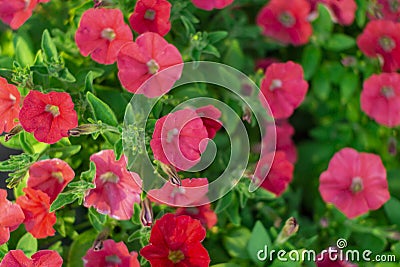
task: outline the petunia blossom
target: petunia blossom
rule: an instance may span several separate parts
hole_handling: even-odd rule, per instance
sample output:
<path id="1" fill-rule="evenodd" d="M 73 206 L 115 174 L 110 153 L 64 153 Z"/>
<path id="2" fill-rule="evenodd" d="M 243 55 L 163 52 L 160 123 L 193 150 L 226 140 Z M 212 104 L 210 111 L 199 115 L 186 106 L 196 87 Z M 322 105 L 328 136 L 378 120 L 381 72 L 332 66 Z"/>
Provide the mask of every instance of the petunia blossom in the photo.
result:
<path id="1" fill-rule="evenodd" d="M 93 206 L 99 213 L 108 215 L 119 220 L 127 220 L 131 218 L 133 214 L 134 203 L 140 203 L 141 187 L 141 181 L 139 177 L 136 173 L 128 171 L 126 167 L 126 159 L 123 154 L 119 160 L 115 160 L 115 155 L 113 150 L 104 150 L 90 156 L 90 160 L 95 163 L 96 169 L 96 174 L 94 178 L 95 188 L 87 191 L 84 200 L 84 206 L 89 207 Z"/>
<path id="2" fill-rule="evenodd" d="M 312 27 L 308 19 L 310 12 L 310 4 L 305 0 L 295 0 L 289 1 L 271 0 L 262 8 L 258 15 L 256 20 L 258 25 L 262 28 L 262 33 L 266 36 L 270 37 L 284 44 L 302 45 L 308 42 L 309 39 L 312 34 Z"/>
<path id="3" fill-rule="evenodd" d="M 201 9 L 209 11 L 215 9 L 222 9 L 232 4 L 234 0 L 192 0 L 193 5 L 200 9 Z"/>
<path id="4" fill-rule="evenodd" d="M 18 124 L 17 121 L 20 110 L 20 94 L 16 86 L 8 83 L 6 79 L 0 77 L 0 134 L 4 132 L 9 132 L 12 128 Z"/>
<path id="5" fill-rule="evenodd" d="M 208 192 L 208 182 L 207 178 L 194 178 L 190 179 L 189 178 L 181 180 L 181 186 L 175 185 L 168 181 L 164 184 L 162 188 L 149 190 L 147 196 L 154 202 L 171 206 L 185 207 L 186 206 L 193 206 L 203 201 L 204 198 Z"/>
<path id="6" fill-rule="evenodd" d="M 93 8 L 85 11 L 82 16 L 79 26 L 76 32 L 75 39 L 77 45 L 82 55 L 87 57 L 90 53 L 92 59 L 97 62 L 103 64 L 113 64 L 116 60 L 120 50 L 124 45 L 133 40 L 133 35 L 128 25 L 124 21 L 123 13 L 118 9 L 99 8 L 93 9 Z"/>
<path id="7" fill-rule="evenodd" d="M 171 27 L 170 16 L 171 8 L 171 4 L 166 0 L 140 0 L 136 2 L 134 11 L 129 18 L 130 24 L 133 30 L 141 34 L 145 32 L 153 32 L 157 33 L 162 36 L 166 35 L 170 31 Z"/>
<path id="8" fill-rule="evenodd" d="M 4 244 L 9 240 L 10 236 L 10 232 L 16 229 L 24 220 L 25 216 L 22 210 L 18 204 L 14 204 L 7 200 L 7 191 L 3 189 L 0 189 L 0 211 L 1 209 L 0 218 L 0 245 Z"/>
<path id="9" fill-rule="evenodd" d="M 399 22 L 400 18 L 400 4 L 399 0 L 374 0 L 376 1 L 371 1 L 369 8 L 369 19 L 390 20 L 395 22 Z"/>
<path id="10" fill-rule="evenodd" d="M 173 45 L 168 43 L 163 37 L 156 33 L 151 32 L 147 32 L 140 35 L 135 42 L 131 42 L 124 46 L 118 55 L 117 61 L 118 69 L 118 76 L 122 85 L 130 92 L 144 95 L 151 98 L 159 96 L 164 94 L 170 90 L 176 81 L 180 78 L 182 71 L 181 63 L 183 63 L 182 57 L 177 48 Z"/>
<path id="11" fill-rule="evenodd" d="M 49 236 L 52 236 L 56 233 L 53 227 L 56 222 L 56 217 L 54 212 L 49 213 L 50 207 L 50 197 L 42 191 L 29 188 L 24 188 L 25 195 L 21 196 L 17 198 L 16 203 L 19 204 L 22 209 L 25 216 L 24 222 L 26 230 L 32 234 L 36 238 L 45 238 Z"/>
<path id="12" fill-rule="evenodd" d="M 357 10 L 357 5 L 355 1 L 353 0 L 309 0 L 309 1 L 311 5 L 311 10 L 315 10 L 318 3 L 324 4 L 330 11 L 333 21 L 339 24 L 344 25 L 350 25 L 354 22 L 356 10 Z"/>
<path id="13" fill-rule="evenodd" d="M 366 56 L 371 57 L 378 57 L 383 60 L 383 64 L 382 68 L 384 72 L 393 72 L 397 71 L 400 67 L 400 23 L 390 21 L 382 20 L 373 20 L 375 21 L 370 21 L 364 29 L 361 35 L 358 36 L 357 40 L 357 44 L 360 49 Z"/>
<path id="14" fill-rule="evenodd" d="M 72 181 L 75 176 L 73 169 L 64 161 L 60 159 L 54 158 L 56 159 L 41 160 L 43 161 L 35 162 L 29 169 L 29 177 L 27 183 L 28 187 L 33 188 L 31 189 L 39 190 L 47 194 L 50 198 L 50 202 L 52 202 L 57 198 L 58 194 L 62 192 L 69 182 Z"/>
<path id="15" fill-rule="evenodd" d="M 134 251 L 130 253 L 128 249 L 124 243 L 120 242 L 117 243 L 113 240 L 109 239 L 104 241 L 101 250 L 96 250 L 91 248 L 87 251 L 85 256 L 82 258 L 84 263 L 84 267 L 98 267 L 102 266 L 123 267 L 141 267 L 137 258 L 138 254 Z"/>
<path id="16" fill-rule="evenodd" d="M 63 263 L 63 259 L 56 251 L 48 250 L 41 250 L 32 255 L 29 259 L 22 250 L 10 250 L 4 257 L 0 263 L 0 267 L 57 267 L 61 267 Z"/>
<path id="17" fill-rule="evenodd" d="M 203 226 L 209 229 L 210 229 L 214 226 L 215 226 L 218 220 L 216 213 L 212 210 L 211 205 L 212 204 L 206 204 L 201 206 L 193 207 L 181 207 L 176 210 L 175 214 L 178 216 L 183 215 L 187 215 L 191 217 L 200 221 Z"/>
<path id="18" fill-rule="evenodd" d="M 177 216 L 169 213 L 164 215 L 161 219 L 157 220 L 152 228 L 150 238 L 150 244 L 140 250 L 140 254 L 150 262 L 151 266 L 155 267 L 172 266 L 188 266 L 205 267 L 209 266 L 210 258 L 207 251 L 201 243 L 207 235 L 199 220 L 192 219 L 190 216 Z"/>
<path id="19" fill-rule="evenodd" d="M 5 0 L 0 0 L 0 20 L 4 23 L 8 25 L 14 30 L 18 29 L 20 27 L 32 16 L 32 12 L 38 3 L 37 0 L 11 0 L 13 1 Z"/>
<path id="20" fill-rule="evenodd" d="M 19 120 L 22 126 L 26 131 L 34 134 L 34 136 L 38 141 L 51 144 L 55 143 L 64 137 L 68 137 L 68 130 L 74 128 L 78 125 L 77 113 L 74 109 L 74 104 L 69 94 L 64 92 L 51 92 L 46 94 L 36 91 L 30 91 L 23 101 L 23 105 L 19 114 Z"/>
<path id="21" fill-rule="evenodd" d="M 316 262 L 315 262 L 317 267 L 356 267 L 359 265 L 351 263 L 347 260 L 343 259 L 340 259 L 340 255 L 343 255 L 348 256 L 345 253 L 336 247 L 329 247 L 317 255 Z"/>
<path id="22" fill-rule="evenodd" d="M 329 163 L 328 169 L 320 175 L 320 179 L 319 190 L 322 197 L 325 202 L 333 204 L 350 219 L 366 213 L 370 210 L 375 210 L 381 207 L 385 202 L 389 200 L 390 196 L 388 189 L 388 183 L 386 177 L 386 171 L 379 156 L 369 153 L 360 153 L 351 148 L 344 148 L 335 154 Z"/>
<path id="23" fill-rule="evenodd" d="M 291 61 L 284 63 L 274 63 L 269 66 L 265 73 L 265 77 L 261 82 L 261 86 L 260 99 L 262 94 L 265 98 L 271 109 L 273 117 L 276 119 L 284 119 L 291 116 L 296 108 L 301 104 L 304 99 L 308 89 L 308 83 L 304 79 L 304 75 L 302 67 L 298 64 Z"/>
<path id="24" fill-rule="evenodd" d="M 400 125 L 400 74 L 396 73 L 384 73 L 377 75 L 373 75 L 364 81 L 363 88 L 361 95 L 361 109 L 378 123 L 390 127 L 394 127 Z"/>

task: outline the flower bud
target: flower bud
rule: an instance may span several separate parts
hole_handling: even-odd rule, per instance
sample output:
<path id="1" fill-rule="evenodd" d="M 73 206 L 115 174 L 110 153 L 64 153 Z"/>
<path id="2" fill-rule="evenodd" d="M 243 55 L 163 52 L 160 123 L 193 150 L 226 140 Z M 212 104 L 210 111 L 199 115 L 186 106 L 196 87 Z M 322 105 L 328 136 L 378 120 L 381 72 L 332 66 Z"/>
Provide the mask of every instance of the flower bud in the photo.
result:
<path id="1" fill-rule="evenodd" d="M 294 217 L 290 217 L 285 223 L 285 224 L 278 236 L 276 240 L 277 245 L 278 244 L 282 244 L 287 241 L 287 240 L 298 232 L 299 226 L 295 218 Z"/>
<path id="2" fill-rule="evenodd" d="M 75 128 L 68 130 L 68 135 L 70 136 L 77 137 L 81 135 L 86 135 L 94 133 L 99 131 L 100 130 L 100 126 L 96 124 L 83 124 Z"/>
<path id="3" fill-rule="evenodd" d="M 5 135 L 4 140 L 6 142 L 10 140 L 11 138 L 19 133 L 23 130 L 22 126 L 18 124 L 19 125 L 17 125 L 13 128 L 12 128 L 10 132 Z"/>
<path id="4" fill-rule="evenodd" d="M 161 163 L 161 167 L 163 171 L 167 174 L 170 182 L 174 185 L 181 186 L 181 180 L 177 172 L 175 167 L 174 166 Z"/>
<path id="5" fill-rule="evenodd" d="M 141 207 L 140 218 L 143 225 L 143 226 L 148 227 L 150 227 L 153 223 L 153 213 L 152 209 L 151 202 L 148 198 L 145 198 L 145 199 L 141 201 Z"/>

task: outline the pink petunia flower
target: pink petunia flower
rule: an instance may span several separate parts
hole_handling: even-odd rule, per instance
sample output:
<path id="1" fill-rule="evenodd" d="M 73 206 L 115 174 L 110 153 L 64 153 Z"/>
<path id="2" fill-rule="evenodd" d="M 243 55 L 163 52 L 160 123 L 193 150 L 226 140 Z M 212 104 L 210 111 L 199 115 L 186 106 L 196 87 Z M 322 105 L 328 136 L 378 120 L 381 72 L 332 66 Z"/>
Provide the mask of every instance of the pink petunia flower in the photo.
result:
<path id="1" fill-rule="evenodd" d="M 24 220 L 25 216 L 22 210 L 18 204 L 14 204 L 7 200 L 7 191 L 3 189 L 0 189 L 0 211 L 1 209 L 0 218 L 0 245 L 2 245 L 8 241 L 10 237 L 10 232 L 16 229 Z"/>
<path id="2" fill-rule="evenodd" d="M 266 71 L 265 77 L 261 82 L 261 90 L 260 95 L 263 94 L 271 109 L 273 117 L 276 119 L 284 119 L 290 117 L 296 108 L 301 104 L 304 99 L 308 89 L 308 83 L 304 79 L 302 66 L 291 61 L 284 63 L 274 63 L 270 65 Z"/>
<path id="3" fill-rule="evenodd" d="M 341 258 L 340 260 L 340 256 L 339 254 L 340 250 L 336 247 L 330 247 L 317 255 L 316 263 L 317 267 L 356 267 L 359 266 Z M 342 253 L 340 254 L 344 255 L 346 254 Z"/>
<path id="4" fill-rule="evenodd" d="M 355 1 L 353 0 L 307 0 L 310 2 L 311 6 L 311 10 L 315 10 L 318 3 L 321 3 L 325 5 L 330 11 L 333 21 L 336 22 L 341 25 L 351 25 L 354 21 L 355 17 L 355 13 L 357 9 L 357 5 Z"/>
<path id="5" fill-rule="evenodd" d="M 126 166 L 126 160 L 124 155 L 116 162 L 114 150 L 104 150 L 90 156 L 90 160 L 94 162 L 96 166 L 96 174 L 94 178 L 94 181 L 96 188 L 89 190 L 86 194 L 84 200 L 84 206 L 89 207 L 93 206 L 99 213 L 108 215 L 119 220 L 127 220 L 131 218 L 133 214 L 134 203 L 140 203 L 141 187 L 141 181 L 139 177 L 136 173 L 127 171 Z"/>
<path id="6" fill-rule="evenodd" d="M 276 40 L 284 44 L 302 45 L 308 42 L 309 39 L 312 34 L 312 27 L 308 19 L 310 11 L 310 4 L 305 0 L 282 1 L 280 0 L 271 0 L 262 8 L 257 17 L 257 24 L 263 29 L 263 34 Z"/>
<path id="7" fill-rule="evenodd" d="M 30 188 L 24 188 L 25 195 L 21 196 L 17 198 L 16 202 L 22 209 L 25 216 L 24 222 L 26 230 L 32 234 L 36 238 L 45 238 L 49 236 L 52 236 L 56 233 L 53 227 L 56 222 L 56 217 L 54 212 L 49 213 L 50 207 L 50 199 L 48 195 L 43 192 L 39 190 L 35 190 Z"/>
<path id="8" fill-rule="evenodd" d="M 134 11 L 129 18 L 130 24 L 133 30 L 141 34 L 145 32 L 153 32 L 157 33 L 162 36 L 164 36 L 170 31 L 171 27 L 170 19 L 171 5 L 167 0 L 138 0 L 136 4 Z"/>
<path id="9" fill-rule="evenodd" d="M 381 207 L 385 202 L 389 200 L 390 196 L 388 189 L 388 183 L 386 177 L 386 171 L 379 156 L 368 153 L 360 153 L 351 148 L 344 148 L 335 154 L 329 163 L 328 169 L 320 175 L 320 180 L 319 191 L 324 201 L 333 204 L 349 218 L 354 218 L 371 210 L 375 210 Z"/>
<path id="10" fill-rule="evenodd" d="M 37 4 L 37 0 L 15 0 L 11 1 L 5 0 L 0 0 L 0 20 L 4 23 L 9 25 L 14 30 L 18 29 L 21 26 L 32 16 L 32 12 L 34 8 L 35 8 Z"/>
<path id="11" fill-rule="evenodd" d="M 12 128 L 18 124 L 16 120 L 17 120 L 19 115 L 20 109 L 20 94 L 16 86 L 8 83 L 6 79 L 0 77 L 0 135 L 4 132 L 9 132 Z"/>
<path id="12" fill-rule="evenodd" d="M 222 127 L 222 123 L 218 120 L 221 116 L 221 111 L 212 105 L 206 105 L 208 106 L 201 107 L 195 110 L 198 116 L 202 119 L 203 123 L 204 127 L 205 126 L 208 133 L 208 138 L 212 139 L 220 129 Z"/>
<path id="13" fill-rule="evenodd" d="M 37 252 L 31 256 L 31 258 L 26 257 L 26 256 L 22 250 L 10 250 L 4 257 L 0 263 L 0 267 L 45 267 L 43 266 L 50 267 L 61 267 L 63 263 L 63 259 L 56 251 L 48 250 L 42 250 Z"/>
<path id="14" fill-rule="evenodd" d="M 400 18 L 400 4 L 399 0 L 374 0 L 376 1 L 371 1 L 369 11 L 369 18 L 372 19 L 390 20 L 395 22 L 399 22 Z"/>
<path id="15" fill-rule="evenodd" d="M 233 3 L 234 0 L 192 0 L 193 5 L 200 9 L 206 10 L 209 11 L 215 9 L 222 9 L 228 6 Z"/>
<path id="16" fill-rule="evenodd" d="M 205 267 L 209 266 L 210 258 L 207 251 L 201 243 L 206 238 L 206 232 L 198 220 L 193 219 L 189 216 L 176 216 L 173 214 L 169 213 L 164 215 L 161 219 L 157 220 L 152 228 L 150 238 L 150 244 L 140 250 L 140 254 L 150 262 L 151 266 L 155 267 L 174 266 L 188 266 Z"/>
<path id="17" fill-rule="evenodd" d="M 384 72 L 394 72 L 400 68 L 400 23 L 396 23 L 391 21 L 381 20 L 376 20 L 374 21 L 370 21 L 364 29 L 361 35 L 358 36 L 357 40 L 357 44 L 360 49 L 366 56 L 371 57 L 379 57 L 383 59 L 383 66 L 382 68 Z"/>
<path id="18" fill-rule="evenodd" d="M 377 75 L 373 75 L 364 81 L 363 89 L 361 93 L 361 109 L 378 123 L 390 127 L 392 127 L 400 125 L 400 74 L 396 73 L 384 73 Z"/>
<path id="19" fill-rule="evenodd" d="M 74 109 L 74 104 L 69 94 L 64 92 L 51 92 L 46 94 L 36 91 L 30 91 L 24 100 L 22 108 L 19 114 L 19 120 L 22 126 L 26 131 L 34 134 L 34 136 L 38 141 L 51 144 L 55 143 L 64 137 L 68 137 L 68 130 L 74 128 L 78 125 L 77 113 Z"/>
<path id="20" fill-rule="evenodd" d="M 207 204 L 196 207 L 182 207 L 177 209 L 175 213 L 178 216 L 182 215 L 186 215 L 191 217 L 200 221 L 203 226 L 209 229 L 210 229 L 217 224 L 218 219 L 216 214 L 212 209 L 210 204 Z"/>
<path id="21" fill-rule="evenodd" d="M 113 240 L 110 239 L 103 241 L 103 247 L 99 250 L 89 249 L 86 254 L 83 258 L 84 266 L 87 267 L 98 267 L 102 266 L 123 267 L 141 267 L 137 258 L 138 254 L 134 251 L 129 253 L 128 249 L 122 241 L 117 243 Z"/>
<path id="22" fill-rule="evenodd" d="M 201 154 L 206 149 L 206 143 L 202 140 L 207 140 L 208 136 L 207 128 L 204 125 L 202 120 L 193 109 L 184 109 L 169 114 L 157 120 L 150 145 L 152 149 L 155 158 L 165 164 L 170 164 L 181 170 L 186 170 L 197 164 L 200 160 Z"/>
<path id="23" fill-rule="evenodd" d="M 147 195 L 151 201 L 161 204 L 164 204 L 175 207 L 183 207 L 195 205 L 203 201 L 206 196 L 208 192 L 208 182 L 207 178 L 194 178 L 190 179 L 188 178 L 181 181 L 181 186 L 175 185 L 168 181 L 164 184 L 162 188 L 149 190 Z"/>
<path id="24" fill-rule="evenodd" d="M 64 161 L 60 159 L 54 159 L 43 160 L 35 163 L 29 168 L 29 177 L 27 182 L 27 186 L 32 189 L 39 190 L 47 194 L 50 198 L 50 202 L 53 202 L 57 198 L 58 194 L 62 192 L 69 182 L 72 181 L 75 176 L 73 169 Z"/>
<path id="25" fill-rule="evenodd" d="M 122 12 L 118 9 L 97 8 L 95 9 L 88 9 L 83 14 L 75 36 L 76 43 L 82 55 L 87 56 L 91 53 L 91 58 L 95 61 L 102 64 L 113 64 L 116 60 L 120 50 L 124 45 L 133 40 L 133 36 L 129 26 L 125 24 Z"/>
<path id="26" fill-rule="evenodd" d="M 157 33 L 147 32 L 138 37 L 135 42 L 131 42 L 123 47 L 118 55 L 117 62 L 119 72 L 118 76 L 121 83 L 129 92 L 141 94 L 151 98 L 159 96 L 164 94 L 170 90 L 176 81 L 180 78 L 182 71 L 182 66 L 180 65 L 183 61 L 181 55 L 176 47 L 169 43 Z M 168 69 L 174 65 L 175 67 Z"/>

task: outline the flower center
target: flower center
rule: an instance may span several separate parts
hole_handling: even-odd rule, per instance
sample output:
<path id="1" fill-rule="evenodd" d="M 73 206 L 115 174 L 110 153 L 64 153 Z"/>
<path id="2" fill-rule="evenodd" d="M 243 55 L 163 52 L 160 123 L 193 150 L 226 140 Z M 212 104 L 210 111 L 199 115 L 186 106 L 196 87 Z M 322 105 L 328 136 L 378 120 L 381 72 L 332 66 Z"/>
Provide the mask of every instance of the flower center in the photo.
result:
<path id="1" fill-rule="evenodd" d="M 31 0 L 24 0 L 25 4 L 24 10 L 25 10 L 29 7 Z"/>
<path id="2" fill-rule="evenodd" d="M 155 19 L 156 13 L 156 11 L 151 9 L 147 9 L 144 15 L 144 18 L 148 20 L 152 20 L 151 21 Z"/>
<path id="3" fill-rule="evenodd" d="M 51 175 L 53 178 L 57 179 L 59 183 L 62 183 L 64 180 L 62 172 L 52 172 Z"/>
<path id="4" fill-rule="evenodd" d="M 119 179 L 118 175 L 114 174 L 116 173 L 111 172 L 107 172 L 103 174 L 100 177 L 100 179 L 104 182 L 118 183 Z"/>
<path id="5" fill-rule="evenodd" d="M 385 98 L 389 99 L 395 96 L 395 93 L 392 87 L 388 86 L 384 86 L 383 88 L 382 86 L 381 93 Z"/>
<path id="6" fill-rule="evenodd" d="M 14 102 L 16 101 L 16 97 L 12 94 L 10 92 L 9 97 L 9 99 Z"/>
<path id="7" fill-rule="evenodd" d="M 181 250 L 178 250 L 174 251 L 169 251 L 168 259 L 174 263 L 174 264 L 178 263 L 184 259 L 185 257 L 182 251 Z"/>
<path id="8" fill-rule="evenodd" d="M 274 81 L 273 79 L 269 88 L 271 92 L 272 91 L 278 88 L 281 88 L 282 86 L 282 81 L 278 79 L 274 79 Z"/>
<path id="9" fill-rule="evenodd" d="M 105 261 L 106 259 L 106 263 L 119 264 L 123 263 L 122 262 L 120 258 L 116 255 L 109 255 L 111 256 L 106 256 Z"/>
<path id="10" fill-rule="evenodd" d="M 185 190 L 184 188 L 180 186 L 176 186 L 173 190 L 171 194 L 171 197 L 175 197 L 176 195 L 185 194 Z"/>
<path id="11" fill-rule="evenodd" d="M 146 63 L 146 64 L 148 68 L 148 72 L 151 74 L 156 74 L 158 71 L 160 67 L 159 66 L 157 62 L 153 59 L 152 59 Z"/>
<path id="12" fill-rule="evenodd" d="M 116 36 L 116 35 L 113 29 L 109 28 L 105 28 L 101 33 L 101 37 L 104 39 L 106 39 L 110 41 L 114 40 Z"/>
<path id="13" fill-rule="evenodd" d="M 386 52 L 390 52 L 396 47 L 396 43 L 395 42 L 391 37 L 387 36 L 383 36 L 378 40 L 379 44 L 384 51 Z"/>
<path id="14" fill-rule="evenodd" d="M 350 187 L 350 191 L 351 190 L 353 194 L 355 194 L 362 191 L 363 189 L 363 183 L 362 178 L 357 176 L 352 179 L 352 183 Z"/>
<path id="15" fill-rule="evenodd" d="M 58 106 L 47 104 L 45 108 L 45 111 L 50 113 L 54 116 L 52 117 L 58 117 L 56 116 L 60 115 L 59 108 Z"/>
<path id="16" fill-rule="evenodd" d="M 173 139 L 173 138 L 179 134 L 179 130 L 176 128 L 172 128 L 174 129 L 169 130 L 167 134 L 167 143 L 171 143 Z"/>
<path id="17" fill-rule="evenodd" d="M 291 13 L 287 12 L 282 12 L 279 17 L 279 21 L 286 27 L 288 28 L 294 26 L 295 22 L 296 24 L 296 20 L 295 18 Z"/>

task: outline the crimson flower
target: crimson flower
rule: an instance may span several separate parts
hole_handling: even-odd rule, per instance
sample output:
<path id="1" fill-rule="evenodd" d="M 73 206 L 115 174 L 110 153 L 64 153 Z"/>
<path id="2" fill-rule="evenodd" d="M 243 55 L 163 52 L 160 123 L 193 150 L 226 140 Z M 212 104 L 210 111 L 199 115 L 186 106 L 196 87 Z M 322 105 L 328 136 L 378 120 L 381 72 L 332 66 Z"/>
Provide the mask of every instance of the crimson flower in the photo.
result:
<path id="1" fill-rule="evenodd" d="M 22 108 L 19 114 L 19 120 L 22 126 L 26 131 L 34 134 L 34 136 L 38 141 L 51 144 L 55 143 L 64 137 L 68 137 L 68 130 L 74 128 L 78 125 L 77 113 L 74 109 L 74 104 L 69 94 L 64 92 L 51 92 L 46 94 L 36 91 L 30 91 L 28 95 L 24 99 Z"/>
<path id="2" fill-rule="evenodd" d="M 103 266 L 108 267 L 140 267 L 136 252 L 129 252 L 126 246 L 122 241 L 117 243 L 113 240 L 111 239 L 103 241 L 103 247 L 99 250 L 89 249 L 83 259 L 85 267 L 98 267 Z"/>
<path id="3" fill-rule="evenodd" d="M 16 203 L 20 205 L 25 216 L 24 222 L 26 230 L 32 234 L 36 238 L 45 238 L 49 236 L 53 236 L 55 233 L 53 226 L 56 222 L 56 217 L 54 212 L 49 213 L 50 207 L 50 197 L 45 193 L 39 190 L 35 190 L 31 188 L 24 188 L 25 195 L 21 196 L 17 198 Z"/>
<path id="4" fill-rule="evenodd" d="M 386 171 L 379 156 L 368 153 L 360 153 L 351 148 L 344 148 L 335 154 L 329 163 L 328 169 L 320 175 L 320 180 L 319 191 L 324 201 L 333 204 L 349 218 L 354 218 L 371 210 L 375 210 L 381 207 L 390 197 L 388 189 L 388 183 L 386 177 Z"/>
<path id="5" fill-rule="evenodd" d="M 257 17 L 257 24 L 263 29 L 263 34 L 276 40 L 284 44 L 302 45 L 308 42 L 309 39 L 312 34 L 312 27 L 308 19 L 310 11 L 310 4 L 305 0 L 282 1 L 280 0 L 271 0 L 262 8 Z"/>
<path id="6" fill-rule="evenodd" d="M 1 209 L 0 218 L 0 245 L 4 244 L 9 240 L 10 236 L 10 232 L 16 229 L 24 220 L 25 216 L 19 205 L 13 203 L 7 200 L 7 191 L 3 189 L 0 189 L 0 211 Z"/>
<path id="7" fill-rule="evenodd" d="M 21 26 L 31 17 L 33 9 L 37 6 L 37 0 L 15 0 L 11 1 L 5 0 L 0 0 L 0 20 L 6 24 L 7 24 L 14 30 L 18 29 Z"/>
<path id="8" fill-rule="evenodd" d="M 175 213 L 178 216 L 182 215 L 186 215 L 191 217 L 200 221 L 203 226 L 209 229 L 211 229 L 217 223 L 218 219 L 216 214 L 212 209 L 210 204 L 200 205 L 202 206 L 192 207 L 182 207 L 177 209 Z"/>
<path id="9" fill-rule="evenodd" d="M 89 207 L 93 206 L 99 213 L 108 215 L 119 220 L 127 220 L 131 218 L 133 214 L 134 203 L 140 203 L 141 185 L 141 181 L 138 175 L 132 172 L 128 172 L 126 168 L 126 160 L 124 155 L 117 161 L 113 150 L 104 150 L 90 156 L 90 160 L 94 162 L 96 166 L 96 174 L 94 178 L 95 188 L 88 191 L 85 196 L 84 201 L 84 206 Z"/>
<path id="10" fill-rule="evenodd" d="M 265 77 L 261 82 L 261 86 L 260 99 L 262 94 L 265 98 L 271 108 L 272 114 L 275 119 L 284 119 L 290 117 L 294 111 L 301 103 L 304 99 L 308 89 L 308 83 L 304 79 L 302 66 L 291 61 L 284 63 L 273 63 L 266 69 Z"/>
<path id="11" fill-rule="evenodd" d="M 164 94 L 170 90 L 175 82 L 180 78 L 182 71 L 182 66 L 178 65 L 183 62 L 181 55 L 176 47 L 169 43 L 157 33 L 147 32 L 140 35 L 135 42 L 131 42 L 124 46 L 118 55 L 117 62 L 119 72 L 118 76 L 121 83 L 129 92 L 143 94 L 148 97 L 156 97 Z M 176 67 L 168 69 L 171 65 Z M 146 82 L 149 78 L 150 80 Z"/>
<path id="12" fill-rule="evenodd" d="M 140 254 L 149 261 L 152 267 L 179 266 L 188 266 L 205 267 L 209 266 L 210 260 L 207 250 L 203 247 L 201 243 L 204 239 L 206 235 L 206 231 L 198 220 L 193 219 L 189 216 L 177 216 L 169 213 L 164 215 L 161 219 L 157 220 L 152 228 L 150 239 L 150 244 L 140 250 Z"/>
<path id="13" fill-rule="evenodd" d="M 329 247 L 329 248 L 324 251 L 326 252 L 323 252 L 317 255 L 316 264 L 317 267 L 356 267 L 359 266 L 348 261 L 343 259 L 339 259 L 339 255 L 338 255 L 340 250 L 336 247 Z M 330 257 L 335 258 L 337 259 L 335 260 L 330 258 Z M 341 254 L 344 255 L 344 253 Z"/>
<path id="14" fill-rule="evenodd" d="M 221 111 L 212 105 L 206 105 L 208 106 L 201 107 L 196 109 L 195 111 L 200 118 L 202 119 L 203 123 L 203 124 L 206 128 L 208 134 L 208 138 L 210 138 L 211 139 L 215 137 L 217 131 L 222 127 L 222 123 L 218 120 L 221 116 Z"/>
<path id="15" fill-rule="evenodd" d="M 56 251 L 48 250 L 43 250 L 39 251 L 32 255 L 30 259 L 26 256 L 22 250 L 10 250 L 4 257 L 0 264 L 0 267 L 57 267 L 61 267 L 63 263 L 63 259 L 61 257 Z"/>
<path id="16" fill-rule="evenodd" d="M 384 72 L 394 72 L 400 68 L 400 23 L 396 23 L 391 21 L 381 20 L 373 20 L 375 21 L 370 21 L 364 29 L 361 35 L 357 39 L 357 44 L 360 49 L 366 56 L 371 57 L 379 57 L 383 59 L 383 66 L 382 68 Z"/>
<path id="17" fill-rule="evenodd" d="M 400 74 L 396 73 L 383 73 L 378 75 L 373 75 L 364 81 L 363 88 L 361 95 L 361 109 L 369 116 L 374 119 L 377 123 L 391 127 L 400 125 Z"/>
<path id="18" fill-rule="evenodd" d="M 166 35 L 171 29 L 171 24 L 169 20 L 170 17 L 171 5 L 167 0 L 138 0 L 136 4 L 133 14 L 130 16 L 129 21 L 132 29 L 141 34 L 145 32 L 153 32 L 157 33 L 162 36 Z"/>
<path id="19" fill-rule="evenodd" d="M 8 83 L 6 79 L 0 77 L 0 134 L 4 132 L 9 132 L 13 127 L 17 125 L 17 121 L 20 110 L 20 94 L 16 86 Z"/>
<path id="20" fill-rule="evenodd" d="M 181 186 L 174 185 L 168 181 L 164 184 L 162 188 L 149 190 L 147 197 L 154 202 L 161 204 L 166 204 L 170 206 L 186 206 L 195 205 L 203 200 L 208 192 L 208 182 L 207 178 L 194 178 L 190 179 L 183 179 L 181 182 Z"/>
<path id="21" fill-rule="evenodd" d="M 50 198 L 50 202 L 52 202 L 57 198 L 58 194 L 62 192 L 69 182 L 72 181 L 75 176 L 73 169 L 64 161 L 60 159 L 49 159 L 36 162 L 29 168 L 29 177 L 27 183 L 28 187 L 33 188 L 31 189 L 39 190 L 47 194 Z"/>
<path id="22" fill-rule="evenodd" d="M 209 11 L 213 9 L 222 9 L 232 4 L 233 0 L 192 0 L 193 5 L 200 9 L 207 10 Z"/>
<path id="23" fill-rule="evenodd" d="M 370 12 L 369 16 L 371 19 L 375 19 L 390 20 L 396 22 L 398 22 L 400 18 L 400 5 L 399 0 L 377 0 L 370 3 Z"/>
<path id="24" fill-rule="evenodd" d="M 87 56 L 91 53 L 91 58 L 95 61 L 102 64 L 111 64 L 115 62 L 118 54 L 123 45 L 133 40 L 132 32 L 127 24 L 125 24 L 122 12 L 118 9 L 97 8 L 95 9 L 92 8 L 85 11 L 82 16 L 80 23 L 75 36 L 76 43 L 82 55 Z"/>
<path id="25" fill-rule="evenodd" d="M 309 0 L 309 1 L 311 5 L 311 9 L 314 10 L 319 2 L 325 5 L 331 12 L 330 11 L 333 21 L 338 23 L 342 25 L 351 25 L 354 21 L 355 17 L 355 13 L 357 9 L 357 5 L 355 1 L 353 0 Z"/>

